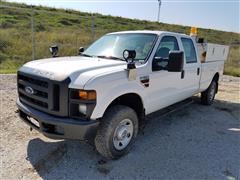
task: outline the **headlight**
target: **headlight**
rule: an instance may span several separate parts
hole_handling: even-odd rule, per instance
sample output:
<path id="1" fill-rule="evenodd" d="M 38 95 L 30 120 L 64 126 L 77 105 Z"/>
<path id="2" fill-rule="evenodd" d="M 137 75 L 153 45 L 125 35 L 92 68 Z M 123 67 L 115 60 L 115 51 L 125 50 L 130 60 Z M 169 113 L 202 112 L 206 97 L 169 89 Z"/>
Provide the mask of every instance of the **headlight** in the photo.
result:
<path id="1" fill-rule="evenodd" d="M 96 104 L 96 99 L 97 95 L 95 90 L 86 90 L 70 89 L 69 93 L 69 113 L 70 117 L 77 118 L 90 118 L 91 115 Z"/>

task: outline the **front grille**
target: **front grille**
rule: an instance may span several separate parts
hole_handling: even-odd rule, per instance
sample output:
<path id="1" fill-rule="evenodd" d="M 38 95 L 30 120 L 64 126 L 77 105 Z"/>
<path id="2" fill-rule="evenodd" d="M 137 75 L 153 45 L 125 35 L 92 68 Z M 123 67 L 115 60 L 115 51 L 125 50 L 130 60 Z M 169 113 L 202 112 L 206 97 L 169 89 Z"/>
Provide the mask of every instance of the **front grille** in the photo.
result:
<path id="1" fill-rule="evenodd" d="M 37 85 L 41 87 L 48 88 L 48 83 L 45 81 L 40 80 L 32 78 L 32 77 L 25 76 L 23 75 L 19 75 L 19 79 L 23 81 L 27 82 L 31 84 Z"/>
<path id="2" fill-rule="evenodd" d="M 30 75 L 22 72 L 18 72 L 18 79 L 17 77 L 18 85 L 18 92 L 20 101 L 25 104 L 41 111 L 46 112 L 50 114 L 62 116 L 68 116 L 68 84 L 70 83 L 70 79 L 69 78 L 64 80 L 65 81 L 57 81 L 49 80 L 49 79 L 37 76 Z"/>
<path id="3" fill-rule="evenodd" d="M 27 102 L 32 103 L 33 103 L 33 104 L 44 108 L 48 108 L 48 103 L 40 101 L 36 99 L 30 97 L 20 92 L 19 91 L 19 95 L 24 102 L 29 103 Z"/>

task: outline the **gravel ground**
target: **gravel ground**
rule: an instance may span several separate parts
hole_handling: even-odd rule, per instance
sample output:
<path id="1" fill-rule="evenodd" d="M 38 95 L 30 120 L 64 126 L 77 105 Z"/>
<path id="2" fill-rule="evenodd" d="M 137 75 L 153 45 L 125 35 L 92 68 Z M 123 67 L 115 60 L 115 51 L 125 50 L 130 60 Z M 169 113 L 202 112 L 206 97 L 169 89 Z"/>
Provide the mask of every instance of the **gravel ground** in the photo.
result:
<path id="1" fill-rule="evenodd" d="M 137 141 L 129 154 L 119 160 L 104 162 L 94 149 L 93 147 L 83 142 L 62 140 L 58 141 L 48 139 L 35 131 L 29 131 L 29 127 L 20 120 L 15 112 L 16 109 L 15 102 L 17 96 L 16 89 L 16 75 L 0 75 L 1 115 L 1 144 L 0 148 L 1 158 L 1 179 L 82 179 L 101 179 L 105 178 L 110 179 L 195 179 L 240 179 L 240 116 L 239 112 L 240 108 L 240 78 L 236 78 L 228 76 L 224 76 L 215 102 L 212 106 L 204 106 L 199 104 L 199 100 L 196 96 L 192 104 L 166 116 L 159 116 L 157 113 L 147 118 L 147 122 L 143 133 L 139 134 Z"/>

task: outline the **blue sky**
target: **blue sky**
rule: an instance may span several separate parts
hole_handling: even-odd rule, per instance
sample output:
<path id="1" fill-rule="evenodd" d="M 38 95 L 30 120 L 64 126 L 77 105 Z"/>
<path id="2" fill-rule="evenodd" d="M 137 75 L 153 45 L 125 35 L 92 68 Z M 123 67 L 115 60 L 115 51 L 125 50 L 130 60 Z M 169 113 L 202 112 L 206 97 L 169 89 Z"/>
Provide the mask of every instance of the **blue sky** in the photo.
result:
<path id="1" fill-rule="evenodd" d="M 160 15 L 160 21 L 166 23 L 172 24 L 176 24 L 200 27 L 227 31 L 240 32 L 240 23 L 239 25 L 240 17 L 240 0 L 162 0 Z M 53 7 L 60 8 L 74 9 L 86 12 L 97 12 L 103 14 L 117 16 L 155 21 L 157 20 L 158 4 L 157 0 L 98 0 L 9 0 L 7 1 L 20 2 L 36 5 L 41 5 Z"/>

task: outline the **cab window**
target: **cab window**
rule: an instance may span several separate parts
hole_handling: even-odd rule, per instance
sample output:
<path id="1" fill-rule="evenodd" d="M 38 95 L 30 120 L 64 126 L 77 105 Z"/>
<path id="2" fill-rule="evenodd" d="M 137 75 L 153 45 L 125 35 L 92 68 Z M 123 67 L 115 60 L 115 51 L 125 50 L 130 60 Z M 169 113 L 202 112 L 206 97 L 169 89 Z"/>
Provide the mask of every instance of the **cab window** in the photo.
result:
<path id="1" fill-rule="evenodd" d="M 197 58 L 195 48 L 192 40 L 188 38 L 181 38 L 181 40 L 184 50 L 185 57 L 186 59 L 186 63 L 195 63 L 197 62 Z"/>
<path id="2" fill-rule="evenodd" d="M 158 48 L 156 53 L 155 56 L 156 57 L 168 58 L 169 54 L 170 51 L 179 50 L 179 48 L 177 40 L 174 36 L 164 36 L 161 41 Z"/>
<path id="3" fill-rule="evenodd" d="M 177 41 L 176 37 L 172 36 L 164 36 L 161 40 L 161 41 L 155 54 L 153 61 L 152 67 L 155 72 L 155 66 L 156 63 L 159 64 L 157 65 L 162 67 L 162 69 L 167 69 L 169 54 L 170 51 L 175 51 L 179 50 L 178 42 Z"/>

